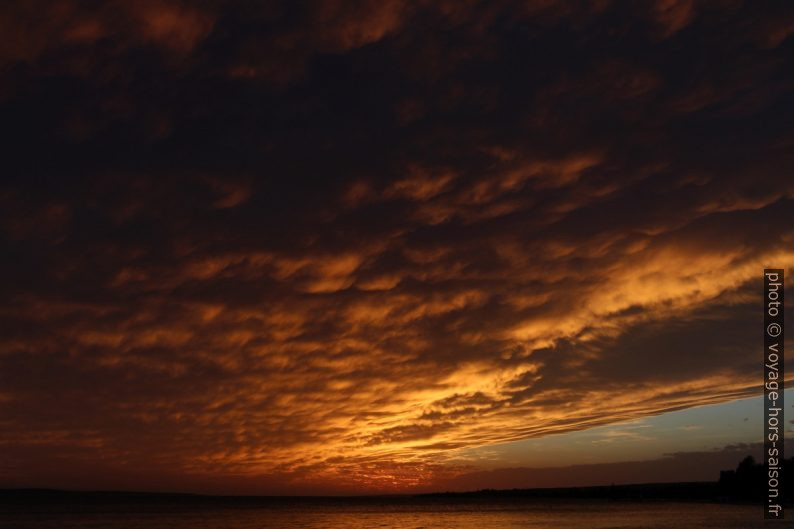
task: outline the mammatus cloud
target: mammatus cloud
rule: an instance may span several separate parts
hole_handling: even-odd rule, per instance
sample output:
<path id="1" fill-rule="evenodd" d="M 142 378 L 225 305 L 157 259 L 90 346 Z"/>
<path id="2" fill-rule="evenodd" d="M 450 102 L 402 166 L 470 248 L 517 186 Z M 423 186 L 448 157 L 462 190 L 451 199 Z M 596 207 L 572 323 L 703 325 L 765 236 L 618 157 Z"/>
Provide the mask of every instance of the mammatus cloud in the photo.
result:
<path id="1" fill-rule="evenodd" d="M 558 3 L 317 3 L 311 7 L 246 7 L 218 2 L 197 7 L 179 2 L 118 3 L 93 11 L 69 2 L 40 4 L 48 15 L 37 20 L 34 5 L 3 7 L 0 26 L 30 24 L 31 32 L 7 34 L 0 98 L 8 177 L 0 193 L 0 232 L 12 258 L 5 261 L 0 346 L 0 471 L 8 484 L 67 484 L 88 460 L 98 471 L 88 487 L 128 483 L 151 487 L 150 474 L 183 489 L 190 475 L 218 491 L 403 490 L 453 482 L 478 469 L 463 450 L 601 425 L 756 394 L 757 293 L 763 267 L 794 267 L 790 132 L 790 32 L 767 15 L 734 3 L 651 2 L 630 8 L 600 1 L 575 12 Z M 622 37 L 629 47 L 606 46 Z"/>

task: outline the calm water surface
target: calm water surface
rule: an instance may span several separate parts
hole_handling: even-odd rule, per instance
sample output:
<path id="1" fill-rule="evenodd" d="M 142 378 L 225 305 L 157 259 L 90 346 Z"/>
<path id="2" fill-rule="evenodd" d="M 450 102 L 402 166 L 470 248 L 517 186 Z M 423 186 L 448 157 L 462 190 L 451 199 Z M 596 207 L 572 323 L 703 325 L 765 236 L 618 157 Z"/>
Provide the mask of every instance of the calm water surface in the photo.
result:
<path id="1" fill-rule="evenodd" d="M 520 502 L 406 501 L 288 501 L 274 501 L 264 505 L 191 505 L 163 503 L 69 504 L 0 505 L 0 527 L 7 529 L 164 529 L 390 529 L 545 529 L 751 529 L 765 527 L 759 507 L 693 503 L 647 503 L 596 501 L 546 501 L 536 500 Z M 794 527 L 788 521 L 766 526 L 775 528 Z"/>

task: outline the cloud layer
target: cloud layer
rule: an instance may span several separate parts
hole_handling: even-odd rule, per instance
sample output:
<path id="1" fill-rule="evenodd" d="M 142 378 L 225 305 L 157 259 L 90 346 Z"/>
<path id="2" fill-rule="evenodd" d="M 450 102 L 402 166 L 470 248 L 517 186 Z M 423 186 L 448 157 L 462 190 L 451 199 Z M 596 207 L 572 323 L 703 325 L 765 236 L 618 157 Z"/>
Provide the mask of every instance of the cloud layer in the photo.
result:
<path id="1" fill-rule="evenodd" d="M 249 491 L 401 490 L 443 482 L 476 470 L 477 463 L 460 458 L 461 450 L 578 429 L 751 395 L 758 391 L 759 290 L 763 267 L 794 267 L 794 137 L 791 132 L 794 23 L 783 5 L 761 11 L 741 2 L 586 2 L 576 10 L 557 2 L 288 2 L 259 7 L 222 2 L 115 2 L 95 8 L 67 1 L 7 3 L 0 10 L 5 45 L 0 53 L 0 114 L 5 166 L 0 198 L 0 233 L 4 246 L 0 356 L 0 473 L 7 484 L 71 484 L 88 462 L 98 470 L 85 486 L 114 485 L 112 475 L 172 476 L 175 489 L 197 478 L 246 483 Z M 128 482 L 157 487 L 155 478 L 138 477 Z"/>

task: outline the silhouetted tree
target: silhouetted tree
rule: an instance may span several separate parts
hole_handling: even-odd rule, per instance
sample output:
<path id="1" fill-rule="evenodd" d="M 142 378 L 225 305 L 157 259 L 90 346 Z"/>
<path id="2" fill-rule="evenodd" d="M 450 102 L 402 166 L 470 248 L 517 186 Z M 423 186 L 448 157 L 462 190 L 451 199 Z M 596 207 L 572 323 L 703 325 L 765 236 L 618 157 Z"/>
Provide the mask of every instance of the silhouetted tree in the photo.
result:
<path id="1" fill-rule="evenodd" d="M 721 470 L 718 485 L 719 496 L 730 501 L 761 501 L 766 498 L 767 490 L 767 482 L 763 464 L 757 463 L 752 456 L 747 456 L 740 462 L 735 470 Z M 794 457 L 781 461 L 781 469 L 782 483 L 794 478 Z M 782 490 L 781 498 L 790 503 L 794 486 Z"/>

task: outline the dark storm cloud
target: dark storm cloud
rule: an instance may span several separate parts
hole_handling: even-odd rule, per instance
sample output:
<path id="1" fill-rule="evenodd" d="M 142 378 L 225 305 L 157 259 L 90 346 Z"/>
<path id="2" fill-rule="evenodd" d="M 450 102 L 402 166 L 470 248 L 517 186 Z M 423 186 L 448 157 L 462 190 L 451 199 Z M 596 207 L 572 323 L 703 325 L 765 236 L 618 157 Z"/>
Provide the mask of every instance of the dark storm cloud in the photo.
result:
<path id="1" fill-rule="evenodd" d="M 6 481 L 21 484 L 37 457 L 58 460 L 66 477 L 88 459 L 114 467 L 257 478 L 262 491 L 276 482 L 368 488 L 416 487 L 461 470 L 455 450 L 593 426 L 753 394 L 757 383 L 746 354 L 755 347 L 759 270 L 792 266 L 792 20 L 784 2 L 761 9 L 739 2 L 474 2 L 187 3 L 170 1 L 94 2 L 8 2 L 0 10 L 5 45 L 0 55 L 0 117 L 4 160 L 0 228 L 4 249 L 0 404 Z"/>

